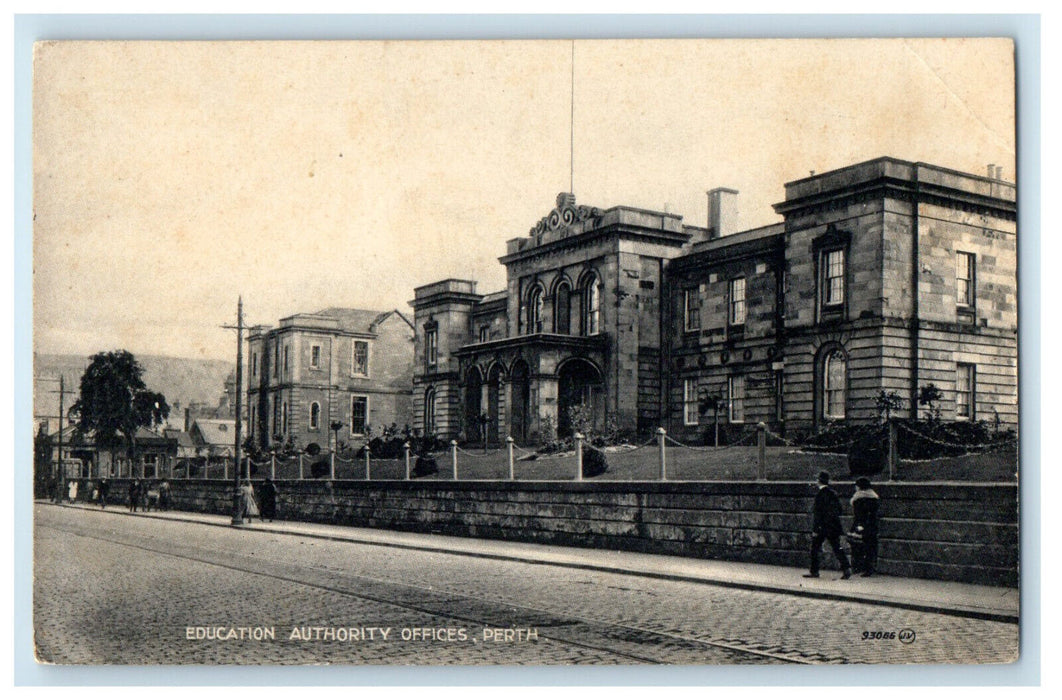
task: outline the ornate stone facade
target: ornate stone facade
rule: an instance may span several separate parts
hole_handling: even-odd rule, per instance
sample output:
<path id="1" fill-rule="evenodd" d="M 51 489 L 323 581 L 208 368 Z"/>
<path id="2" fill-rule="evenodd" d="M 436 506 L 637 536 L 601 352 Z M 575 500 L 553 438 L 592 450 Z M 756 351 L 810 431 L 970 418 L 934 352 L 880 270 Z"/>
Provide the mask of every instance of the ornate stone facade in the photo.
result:
<path id="1" fill-rule="evenodd" d="M 897 394 L 911 415 L 920 388 L 931 382 L 943 391 L 945 418 L 1017 423 L 1016 207 L 1014 185 L 992 177 L 982 177 L 884 157 L 786 184 L 786 200 L 774 207 L 784 221 L 767 227 L 733 233 L 737 192 L 722 188 L 710 191 L 709 229 L 692 227 L 673 214 L 618 206 L 604 210 L 576 204 L 573 194 L 561 193 L 554 208 L 523 237 L 510 240 L 501 262 L 507 267 L 507 290 L 484 297 L 470 280 L 446 280 L 416 289 L 413 303 L 417 337 L 413 404 L 415 427 L 447 437 L 500 442 L 508 434 L 522 444 L 573 431 L 579 421 L 646 434 L 659 426 L 690 439 L 702 435 L 707 421 L 721 421 L 735 431 L 763 420 L 777 430 L 820 427 L 829 421 L 876 421 L 876 399 L 883 391 Z"/>

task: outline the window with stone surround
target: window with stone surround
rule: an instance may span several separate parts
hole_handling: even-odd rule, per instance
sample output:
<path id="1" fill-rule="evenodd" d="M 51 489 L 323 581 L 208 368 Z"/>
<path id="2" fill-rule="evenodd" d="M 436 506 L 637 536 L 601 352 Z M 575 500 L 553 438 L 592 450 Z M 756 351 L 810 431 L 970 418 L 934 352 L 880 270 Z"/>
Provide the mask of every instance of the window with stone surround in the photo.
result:
<path id="1" fill-rule="evenodd" d="M 436 367 L 438 360 L 438 330 L 437 325 L 425 325 L 425 361 L 427 368 L 431 369 Z"/>
<path id="2" fill-rule="evenodd" d="M 598 334 L 600 330 L 601 282 L 596 273 L 591 273 L 583 285 L 583 316 L 582 327 L 583 335 L 589 336 Z"/>
<path id="3" fill-rule="evenodd" d="M 290 369 L 290 346 L 286 344 L 283 348 L 283 375 L 286 379 L 289 375 Z"/>
<path id="4" fill-rule="evenodd" d="M 843 351 L 838 348 L 827 353 L 823 359 L 822 372 L 822 417 L 829 420 L 842 420 L 846 417 L 847 358 Z"/>
<path id="5" fill-rule="evenodd" d="M 699 415 L 698 390 L 697 379 L 693 378 L 684 379 L 683 389 L 684 425 L 689 426 L 694 426 L 699 424 Z"/>
<path id="6" fill-rule="evenodd" d="M 745 419 L 745 404 L 746 392 L 745 375 L 731 375 L 728 379 L 728 418 L 730 423 L 743 423 Z"/>
<path id="7" fill-rule="evenodd" d="M 281 426 L 281 434 L 287 435 L 289 431 L 289 405 L 287 401 L 282 401 Z"/>
<path id="8" fill-rule="evenodd" d="M 356 376 L 367 377 L 369 373 L 369 342 L 356 340 L 352 344 L 352 374 Z"/>
<path id="9" fill-rule="evenodd" d="M 975 305 L 976 256 L 972 253 L 959 251 L 956 254 L 956 304 L 962 309 L 972 309 Z"/>
<path id="10" fill-rule="evenodd" d="M 556 288 L 554 295 L 554 332 L 558 334 L 569 335 L 571 332 L 571 286 L 567 281 L 563 281 Z"/>
<path id="11" fill-rule="evenodd" d="M 424 404 L 424 432 L 425 436 L 433 436 L 436 431 L 436 390 L 429 387 L 425 393 Z"/>
<path id="12" fill-rule="evenodd" d="M 974 364 L 958 363 L 956 367 L 956 377 L 955 381 L 956 391 L 956 420 L 970 421 L 974 419 L 976 410 L 976 372 Z"/>
<path id="13" fill-rule="evenodd" d="M 732 326 L 743 326 L 746 321 L 746 277 L 739 277 L 734 279 L 730 280 L 728 293 L 729 305 L 729 324 Z"/>
<path id="14" fill-rule="evenodd" d="M 321 369 L 321 345 L 316 343 L 311 345 L 310 350 L 310 369 Z"/>
<path id="15" fill-rule="evenodd" d="M 251 366 L 251 373 L 253 378 L 257 378 L 258 374 L 258 353 L 256 352 L 252 352 L 251 359 L 252 359 Z"/>
<path id="16" fill-rule="evenodd" d="M 845 299 L 845 250 L 837 249 L 823 251 L 821 257 L 822 281 L 821 298 L 824 309 L 841 307 Z"/>
<path id="17" fill-rule="evenodd" d="M 351 401 L 350 424 L 350 432 L 352 436 L 365 435 L 368 424 L 368 418 L 369 400 L 367 396 L 352 396 Z"/>
<path id="18" fill-rule="evenodd" d="M 314 431 L 319 430 L 320 420 L 320 404 L 317 402 L 311 402 L 309 409 L 309 430 Z"/>
<path id="19" fill-rule="evenodd" d="M 542 286 L 537 284 L 532 287 L 528 296 L 527 315 L 527 325 L 528 333 L 532 334 L 541 333 L 543 330 L 543 300 L 544 294 Z"/>
<path id="20" fill-rule="evenodd" d="M 685 332 L 693 332 L 700 330 L 700 296 L 698 287 L 692 287 L 683 290 L 683 308 L 684 328 Z"/>

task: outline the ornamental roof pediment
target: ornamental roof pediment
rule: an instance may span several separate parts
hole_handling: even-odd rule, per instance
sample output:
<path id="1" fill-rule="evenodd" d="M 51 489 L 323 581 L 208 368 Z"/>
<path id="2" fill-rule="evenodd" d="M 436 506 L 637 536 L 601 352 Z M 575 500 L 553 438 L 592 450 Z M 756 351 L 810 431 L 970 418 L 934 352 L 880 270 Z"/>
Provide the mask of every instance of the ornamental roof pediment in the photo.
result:
<path id="1" fill-rule="evenodd" d="M 530 229 L 529 236 L 539 236 L 546 233 L 562 231 L 574 224 L 601 216 L 602 212 L 599 208 L 582 205 L 577 205 L 575 195 L 571 193 L 561 193 L 557 196 L 555 208 Z"/>

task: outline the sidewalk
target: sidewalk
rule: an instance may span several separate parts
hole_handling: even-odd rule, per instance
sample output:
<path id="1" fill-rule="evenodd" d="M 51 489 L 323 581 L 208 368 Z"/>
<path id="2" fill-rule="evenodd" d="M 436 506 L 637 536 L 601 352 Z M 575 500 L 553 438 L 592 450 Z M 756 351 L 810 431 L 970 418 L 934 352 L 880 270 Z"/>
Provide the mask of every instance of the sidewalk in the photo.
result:
<path id="1" fill-rule="evenodd" d="M 404 532 L 290 521 L 263 522 L 258 519 L 241 527 L 245 530 L 462 555 L 702 583 L 810 597 L 851 601 L 982 619 L 1018 623 L 1019 591 L 1015 589 L 942 581 L 900 578 L 880 575 L 839 580 L 839 572 L 824 570 L 820 579 L 803 579 L 804 569 L 769 565 L 686 558 L 682 557 Z M 130 513 L 120 505 L 102 511 L 94 505 L 64 503 L 62 507 L 231 528 L 231 517 L 178 511 Z"/>

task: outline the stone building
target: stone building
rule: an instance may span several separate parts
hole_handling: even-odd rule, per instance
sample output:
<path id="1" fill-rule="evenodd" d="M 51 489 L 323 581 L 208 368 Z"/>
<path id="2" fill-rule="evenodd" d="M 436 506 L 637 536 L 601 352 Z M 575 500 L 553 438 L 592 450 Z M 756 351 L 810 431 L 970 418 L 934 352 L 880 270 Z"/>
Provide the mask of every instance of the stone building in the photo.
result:
<path id="1" fill-rule="evenodd" d="M 363 440 L 371 429 L 377 434 L 393 423 L 401 428 L 412 423 L 412 413 L 410 408 L 414 330 L 406 316 L 396 310 L 387 312 L 342 308 L 330 308 L 314 313 L 302 313 L 281 319 L 277 327 L 252 330 L 248 340 L 248 435 L 262 448 L 290 442 L 302 449 L 314 443 L 326 450 L 339 441 L 353 444 Z M 341 424 L 338 431 L 331 426 Z"/>
<path id="2" fill-rule="evenodd" d="M 881 158 L 785 184 L 785 200 L 774 207 L 782 222 L 744 232 L 738 228 L 738 192 L 722 188 L 710 191 L 708 228 L 687 226 L 679 215 L 621 207 L 603 210 L 577 205 L 572 194 L 559 195 L 556 208 L 525 236 L 510 241 L 501 262 L 507 267 L 507 289 L 480 296 L 473 281 L 446 280 L 415 289 L 413 304 L 417 338 L 413 378 L 415 427 L 439 435 L 476 439 L 484 429 L 493 442 L 511 434 L 518 442 L 532 441 L 555 428 L 561 435 L 572 432 L 571 417 L 645 434 L 657 426 L 690 439 L 703 434 L 705 422 L 720 420 L 733 431 L 763 421 L 776 430 L 818 430 L 831 421 L 868 422 L 878 420 L 877 396 L 893 392 L 902 400 L 901 416 L 918 411 L 918 390 L 931 383 L 942 390 L 941 417 L 950 420 L 987 420 L 1010 426 L 1017 423 L 1016 199 L 1014 185 L 1000 180 L 998 171 L 983 177 L 924 164 Z"/>

